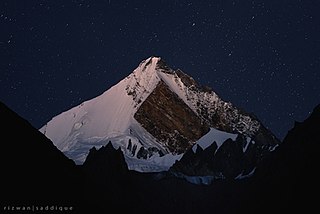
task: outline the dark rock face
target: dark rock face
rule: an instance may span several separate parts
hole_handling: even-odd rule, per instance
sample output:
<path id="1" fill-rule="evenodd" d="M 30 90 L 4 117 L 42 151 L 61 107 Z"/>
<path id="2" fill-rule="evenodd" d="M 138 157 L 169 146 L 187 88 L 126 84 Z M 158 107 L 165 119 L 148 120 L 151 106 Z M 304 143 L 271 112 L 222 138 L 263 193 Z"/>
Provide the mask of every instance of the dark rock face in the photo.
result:
<path id="1" fill-rule="evenodd" d="M 90 150 L 88 155 L 82 167 L 95 171 L 107 172 L 111 177 L 114 174 L 126 174 L 128 170 L 123 154 L 120 148 L 118 150 L 114 149 L 111 142 L 108 143 L 108 144 L 102 147 L 98 150 L 94 147 Z M 92 172 L 95 173 L 101 173 L 99 172 Z"/>
<path id="2" fill-rule="evenodd" d="M 160 61 L 159 60 L 156 66 L 156 69 L 160 70 L 161 72 L 166 73 L 173 74 L 175 71 L 170 68 L 162 58 Z"/>
<path id="3" fill-rule="evenodd" d="M 84 163 L 81 168 L 89 178 L 91 180 L 98 186 L 103 186 L 111 191 L 115 201 L 121 197 L 121 188 L 119 187 L 122 183 L 126 183 L 125 178 L 128 174 L 129 171 L 122 152 L 120 148 L 116 150 L 110 141 L 108 144 L 102 147 L 98 150 L 94 147 L 91 149 Z"/>
<path id="4" fill-rule="evenodd" d="M 174 172 L 182 173 L 189 176 L 200 175 L 198 176 L 209 175 L 215 175 L 214 171 L 212 171 L 211 167 L 209 168 L 208 166 L 213 164 L 213 157 L 217 147 L 216 143 L 214 141 L 209 147 L 204 150 L 199 146 L 197 146 L 196 153 L 193 152 L 192 149 L 188 150 L 182 158 L 178 161 L 171 167 L 170 171 L 176 173 Z"/>
<path id="5" fill-rule="evenodd" d="M 211 165 L 212 169 L 216 170 L 216 171 L 221 173 L 225 178 L 233 179 L 242 174 L 243 175 L 249 174 L 259 162 L 259 158 L 254 154 L 257 153 L 257 148 L 255 144 L 249 144 L 247 149 L 244 153 L 243 149 L 244 149 L 243 145 L 247 144 L 246 140 L 243 136 L 239 135 L 235 141 L 228 139 L 219 149 L 214 156 L 213 164 Z"/>
<path id="6" fill-rule="evenodd" d="M 170 90 L 166 84 L 161 81 L 156 88 L 142 104 L 134 116 L 135 119 L 150 133 L 168 147 L 171 152 L 176 153 L 183 153 L 192 146 L 192 142 L 197 140 L 209 131 L 209 126 L 200 119 L 177 95 Z"/>
<path id="7" fill-rule="evenodd" d="M 191 77 L 180 70 L 177 70 L 176 73 L 181 80 L 184 84 L 186 86 L 189 88 L 195 87 L 199 87 L 198 83 Z"/>
<path id="8" fill-rule="evenodd" d="M 205 176 L 210 175 L 216 178 L 222 178 L 233 179 L 240 175 L 246 175 L 253 171 L 255 167 L 261 161 L 261 157 L 259 157 L 259 152 L 257 148 L 257 144 L 252 144 L 252 141 L 248 143 L 244 136 L 240 135 L 234 140 L 228 139 L 223 143 L 219 149 L 218 148 L 216 143 L 214 142 L 208 147 L 204 151 L 198 144 L 195 154 L 192 149 L 188 150 L 186 154 L 178 161 L 171 167 L 170 171 L 174 173 L 181 173 L 190 176 Z"/>
<path id="9" fill-rule="evenodd" d="M 218 95 L 213 92 L 211 88 L 204 86 L 199 85 L 193 78 L 178 69 L 176 72 L 177 75 L 188 89 L 189 90 L 188 99 L 191 100 L 194 107 L 198 116 L 211 127 L 224 131 L 231 133 L 241 134 L 245 136 L 253 138 L 259 144 L 267 146 L 274 146 L 280 142 L 270 131 L 266 129 L 260 121 L 252 114 L 247 113 L 241 109 L 234 106 L 230 103 L 225 102 L 218 97 Z"/>

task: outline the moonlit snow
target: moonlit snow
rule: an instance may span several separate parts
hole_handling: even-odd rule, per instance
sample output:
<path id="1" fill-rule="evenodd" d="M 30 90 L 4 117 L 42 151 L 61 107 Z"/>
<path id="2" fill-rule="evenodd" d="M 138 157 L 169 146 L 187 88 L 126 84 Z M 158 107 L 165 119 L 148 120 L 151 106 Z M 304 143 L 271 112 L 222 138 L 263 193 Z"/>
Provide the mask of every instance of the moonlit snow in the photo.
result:
<path id="1" fill-rule="evenodd" d="M 157 86 L 162 81 L 182 100 L 197 114 L 197 103 L 201 102 L 205 106 L 212 111 L 219 103 L 223 105 L 231 105 L 222 101 L 213 91 L 209 93 L 195 91 L 186 86 L 176 72 L 163 72 L 157 65 L 161 59 L 158 57 L 150 57 L 142 62 L 131 74 L 102 94 L 75 107 L 56 116 L 40 129 L 66 156 L 72 159 L 78 164 L 82 164 L 92 147 L 99 148 L 111 142 L 115 148 L 120 148 L 122 151 L 129 169 L 144 172 L 155 172 L 168 170 L 175 162 L 181 158 L 183 154 L 172 154 L 167 147 L 166 147 L 148 132 L 135 120 L 134 116 L 141 105 Z M 238 134 L 232 134 L 211 128 L 210 132 L 194 143 L 205 149 L 215 141 L 219 148 L 224 141 L 231 137 L 234 141 Z M 137 152 L 133 153 L 128 147 L 129 140 L 136 149 L 136 151 L 143 147 L 144 149 L 153 148 L 157 149 L 159 153 L 154 153 L 146 158 L 137 158 Z M 249 117 L 243 116 L 243 127 L 239 132 L 249 131 L 253 132 L 260 127 L 249 119 Z"/>

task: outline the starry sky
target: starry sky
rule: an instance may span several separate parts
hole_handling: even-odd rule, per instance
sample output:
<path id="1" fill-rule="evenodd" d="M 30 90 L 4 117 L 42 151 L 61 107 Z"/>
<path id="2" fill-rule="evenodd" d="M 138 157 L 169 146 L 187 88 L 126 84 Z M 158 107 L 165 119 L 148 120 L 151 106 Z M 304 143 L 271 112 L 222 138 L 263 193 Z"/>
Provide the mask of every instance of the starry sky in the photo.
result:
<path id="1" fill-rule="evenodd" d="M 160 56 L 174 69 L 180 69 L 192 76 L 201 84 L 210 86 L 223 100 L 228 101 L 248 112 L 254 113 L 279 139 L 283 138 L 289 129 L 293 127 L 294 121 L 303 121 L 320 101 L 320 0 L 270 0 L 260 1 L 232 0 L 202 1 L 184 0 L 159 1 L 83 0 L 38 0 L 34 1 L 2 0 L 0 4 L 0 100 L 30 122 L 34 127 L 39 128 L 56 115 L 74 106 L 99 95 L 131 73 L 143 59 L 153 56 Z"/>

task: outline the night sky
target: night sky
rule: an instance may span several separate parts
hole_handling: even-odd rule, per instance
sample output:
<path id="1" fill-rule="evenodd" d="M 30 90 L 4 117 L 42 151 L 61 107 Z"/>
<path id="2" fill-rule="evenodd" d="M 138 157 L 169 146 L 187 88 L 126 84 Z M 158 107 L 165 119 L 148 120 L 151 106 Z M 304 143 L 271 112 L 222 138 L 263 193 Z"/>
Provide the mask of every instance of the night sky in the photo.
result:
<path id="1" fill-rule="evenodd" d="M 301 0 L 229 1 L 225 0 L 215 1 L 160 1 L 124 1 L 118 0 L 96 1 L 78 0 L 30 1 L 0 0 L 0 100 L 30 122 L 34 127 L 39 128 L 56 115 L 82 102 L 97 96 L 130 74 L 142 61 L 150 56 L 160 56 L 174 69 L 179 68 L 196 79 L 200 84 L 210 86 L 223 100 L 228 101 L 248 112 L 252 112 L 281 140 L 296 121 L 303 121 L 320 101 L 320 1 L 314 0 L 305 1 Z"/>

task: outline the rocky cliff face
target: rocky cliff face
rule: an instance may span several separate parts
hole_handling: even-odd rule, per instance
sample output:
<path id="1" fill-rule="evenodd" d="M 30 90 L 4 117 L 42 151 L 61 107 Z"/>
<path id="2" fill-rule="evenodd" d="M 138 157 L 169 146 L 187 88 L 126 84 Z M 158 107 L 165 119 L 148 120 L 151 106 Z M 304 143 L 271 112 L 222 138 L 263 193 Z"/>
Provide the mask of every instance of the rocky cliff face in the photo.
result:
<path id="1" fill-rule="evenodd" d="M 150 133 L 156 138 L 166 147 L 170 150 L 170 152 L 179 154 L 183 153 L 193 145 L 193 143 L 209 131 L 209 125 L 205 123 L 173 92 L 169 88 L 162 80 L 157 86 L 140 107 L 134 116 L 135 119 Z"/>
<path id="2" fill-rule="evenodd" d="M 183 98 L 181 98 L 175 93 L 170 88 L 164 81 L 160 81 L 157 86 L 141 105 L 134 117 L 145 129 L 159 140 L 167 148 L 174 153 L 185 153 L 181 160 L 179 160 L 169 169 L 175 174 L 186 176 L 211 176 L 214 178 L 226 178 L 231 179 L 248 177 L 253 174 L 257 165 L 265 156 L 276 148 L 279 142 L 269 130 L 268 131 L 255 116 L 249 114 L 222 100 L 208 87 L 204 87 L 200 85 L 191 77 L 180 70 L 175 71 L 168 67 L 164 61 L 160 60 L 157 64 L 157 69 L 162 72 L 168 74 L 173 75 L 177 83 L 182 89 Z M 203 149 L 198 144 L 195 150 L 191 149 L 197 142 L 200 138 L 209 132 L 210 128 L 214 128 L 229 133 L 233 133 L 237 135 L 236 139 L 227 139 L 222 143 L 221 147 L 217 147 L 214 137 L 210 139 L 212 144 L 207 148 Z"/>

